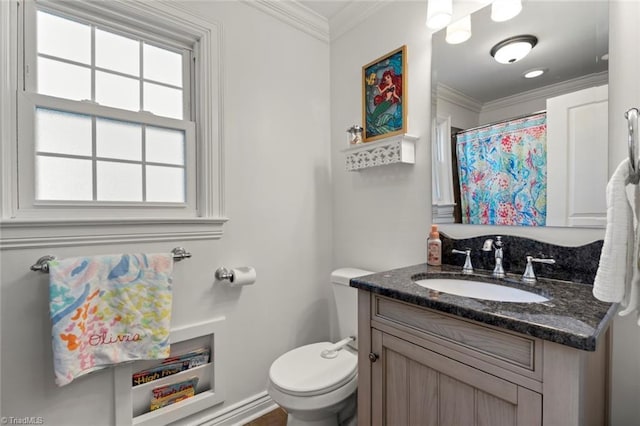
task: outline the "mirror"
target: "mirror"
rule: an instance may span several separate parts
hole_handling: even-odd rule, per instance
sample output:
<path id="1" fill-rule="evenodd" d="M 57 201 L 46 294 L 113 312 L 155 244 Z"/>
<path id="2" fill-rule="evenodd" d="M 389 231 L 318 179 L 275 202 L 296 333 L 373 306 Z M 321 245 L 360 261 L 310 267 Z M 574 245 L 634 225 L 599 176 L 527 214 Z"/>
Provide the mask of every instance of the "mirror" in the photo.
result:
<path id="1" fill-rule="evenodd" d="M 432 40 L 432 99 L 433 223 L 455 223 L 538 226 L 604 227 L 606 223 L 605 189 L 608 178 L 607 108 L 608 86 L 608 1 L 527 1 L 517 16 L 505 22 L 491 21 L 491 4 L 471 14 L 471 37 L 461 44 L 446 43 L 446 28 L 434 33 Z M 519 61 L 507 64 L 499 63 L 490 54 L 492 47 L 505 39 L 520 35 L 534 35 L 539 40 L 528 55 Z M 525 72 L 541 68 L 546 72 L 536 78 L 524 78 Z M 523 129 L 536 136 L 532 139 L 513 132 Z M 542 118 L 531 115 L 542 112 Z"/>

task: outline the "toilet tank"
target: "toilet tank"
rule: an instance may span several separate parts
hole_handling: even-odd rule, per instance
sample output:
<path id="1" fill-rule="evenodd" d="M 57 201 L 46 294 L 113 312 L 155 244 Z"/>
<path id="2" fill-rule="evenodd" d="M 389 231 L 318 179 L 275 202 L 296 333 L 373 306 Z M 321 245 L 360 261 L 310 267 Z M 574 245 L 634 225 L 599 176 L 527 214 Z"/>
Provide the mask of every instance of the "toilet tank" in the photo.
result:
<path id="1" fill-rule="evenodd" d="M 339 340 L 349 336 L 357 336 L 357 289 L 349 286 L 349 279 L 371 274 L 374 272 L 355 268 L 341 268 L 332 272 L 331 277 L 331 281 L 338 318 Z"/>

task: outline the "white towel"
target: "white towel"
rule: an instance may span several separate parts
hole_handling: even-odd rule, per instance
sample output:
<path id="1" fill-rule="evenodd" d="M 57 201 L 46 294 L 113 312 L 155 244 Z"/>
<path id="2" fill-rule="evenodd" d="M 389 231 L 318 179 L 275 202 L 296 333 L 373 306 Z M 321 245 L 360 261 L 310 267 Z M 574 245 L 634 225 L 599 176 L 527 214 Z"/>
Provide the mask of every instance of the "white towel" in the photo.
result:
<path id="1" fill-rule="evenodd" d="M 618 166 L 607 185 L 606 191 L 607 213 L 607 222 L 604 240 L 599 265 L 594 282 L 593 294 L 597 299 L 607 302 L 621 303 L 625 298 L 629 301 L 632 273 L 631 265 L 634 249 L 633 245 L 635 240 L 632 209 L 627 196 L 625 188 L 629 179 L 630 165 L 629 159 L 625 159 Z"/>
<path id="2" fill-rule="evenodd" d="M 625 290 L 625 297 L 622 302 L 623 310 L 619 312 L 619 315 L 624 316 L 638 310 L 640 306 L 640 187 L 637 183 L 627 186 L 626 190 L 627 197 L 634 213 L 634 220 L 635 236 L 633 246 L 629 251 L 630 259 L 629 263 L 630 269 L 628 272 L 631 278 L 627 280 L 627 286 Z M 640 312 L 637 312 L 638 318 L 638 325 L 640 325 Z"/>

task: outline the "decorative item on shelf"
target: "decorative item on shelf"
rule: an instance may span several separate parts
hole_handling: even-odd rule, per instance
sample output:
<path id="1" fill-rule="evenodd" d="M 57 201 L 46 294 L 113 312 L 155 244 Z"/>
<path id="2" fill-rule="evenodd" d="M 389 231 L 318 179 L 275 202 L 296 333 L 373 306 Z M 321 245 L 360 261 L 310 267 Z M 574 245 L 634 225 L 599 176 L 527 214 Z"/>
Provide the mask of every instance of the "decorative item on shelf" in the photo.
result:
<path id="1" fill-rule="evenodd" d="M 403 46 L 362 67 L 362 83 L 363 87 L 362 102 L 362 108 L 364 132 L 364 143 L 391 136 L 405 133 L 407 125 L 407 101 L 406 97 L 407 91 L 406 78 L 407 68 L 406 64 L 407 58 L 407 46 Z"/>
<path id="2" fill-rule="evenodd" d="M 349 144 L 353 145 L 354 144 L 359 144 L 363 142 L 363 127 L 355 124 L 346 131 L 349 133 L 348 140 Z"/>

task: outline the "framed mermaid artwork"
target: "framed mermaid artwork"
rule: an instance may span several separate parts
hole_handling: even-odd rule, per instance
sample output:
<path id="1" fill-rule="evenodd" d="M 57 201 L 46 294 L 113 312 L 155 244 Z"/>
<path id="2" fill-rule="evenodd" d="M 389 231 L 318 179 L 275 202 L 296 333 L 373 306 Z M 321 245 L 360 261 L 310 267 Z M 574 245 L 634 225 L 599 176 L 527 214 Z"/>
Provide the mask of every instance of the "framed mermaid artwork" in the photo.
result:
<path id="1" fill-rule="evenodd" d="M 364 130 L 363 135 L 364 142 L 369 142 L 406 132 L 407 122 L 406 118 L 407 114 L 407 86 L 406 82 L 407 76 L 407 49 L 405 45 L 362 67 L 362 109 Z"/>

